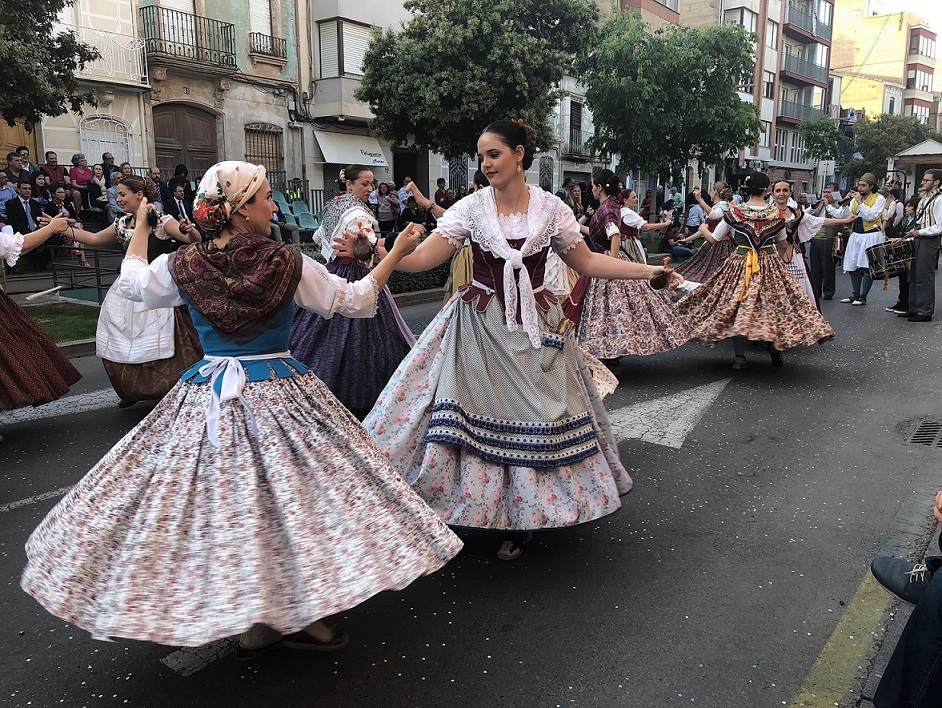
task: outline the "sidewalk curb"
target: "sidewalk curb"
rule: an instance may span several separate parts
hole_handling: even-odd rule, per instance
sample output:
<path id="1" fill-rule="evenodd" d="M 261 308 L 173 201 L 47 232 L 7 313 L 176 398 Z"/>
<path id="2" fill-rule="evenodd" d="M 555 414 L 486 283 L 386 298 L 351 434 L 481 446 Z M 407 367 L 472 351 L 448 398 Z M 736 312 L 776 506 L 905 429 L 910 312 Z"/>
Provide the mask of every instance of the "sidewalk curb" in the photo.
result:
<path id="1" fill-rule="evenodd" d="M 78 340 L 70 342 L 65 342 L 58 345 L 62 354 L 68 358 L 76 358 L 96 355 L 96 339 L 90 338 L 91 339 Z"/>

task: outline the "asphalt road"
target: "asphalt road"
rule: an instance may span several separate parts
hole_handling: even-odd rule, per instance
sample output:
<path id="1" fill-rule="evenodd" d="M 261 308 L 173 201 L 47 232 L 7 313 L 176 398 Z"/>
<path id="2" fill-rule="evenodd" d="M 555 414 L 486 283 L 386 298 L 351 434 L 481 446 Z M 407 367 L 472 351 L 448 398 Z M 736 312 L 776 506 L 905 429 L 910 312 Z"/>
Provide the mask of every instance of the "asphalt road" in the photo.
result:
<path id="1" fill-rule="evenodd" d="M 732 373 L 730 345 L 711 350 L 692 344 L 658 357 L 623 359 L 620 388 L 606 400 L 621 441 L 619 450 L 636 483 L 619 513 L 591 525 L 540 533 L 518 562 L 501 562 L 493 555 L 500 539 L 488 533 L 466 534 L 466 549 L 440 572 L 398 593 L 383 593 L 337 619 L 352 637 L 351 646 L 336 654 L 306 654 L 280 650 L 248 665 L 237 663 L 227 642 L 192 652 L 128 641 L 101 642 L 51 616 L 18 588 L 26 537 L 68 487 L 149 411 L 141 404 L 123 412 L 107 403 L 108 382 L 97 358 L 75 360 L 85 377 L 61 403 L 74 399 L 84 413 L 46 406 L 34 412 L 63 414 L 27 420 L 0 413 L 0 588 L 3 652 L 0 658 L 0 705 L 132 706 L 543 707 L 571 706 L 656 708 L 685 705 L 738 708 L 790 705 L 857 705 L 882 668 L 877 652 L 895 608 L 884 594 L 863 605 L 871 556 L 886 549 L 920 554 L 931 536 L 930 501 L 942 483 L 940 448 L 911 444 L 908 437 L 921 421 L 942 423 L 938 366 L 942 359 L 941 322 L 914 325 L 883 311 L 895 299 L 876 285 L 864 309 L 827 301 L 824 310 L 839 336 L 830 344 L 787 354 L 784 369 L 772 369 L 764 349 L 749 350 L 750 369 Z M 406 320 L 419 329 L 436 313 L 437 304 L 404 308 Z M 831 657 L 830 671 L 820 672 L 821 656 Z"/>

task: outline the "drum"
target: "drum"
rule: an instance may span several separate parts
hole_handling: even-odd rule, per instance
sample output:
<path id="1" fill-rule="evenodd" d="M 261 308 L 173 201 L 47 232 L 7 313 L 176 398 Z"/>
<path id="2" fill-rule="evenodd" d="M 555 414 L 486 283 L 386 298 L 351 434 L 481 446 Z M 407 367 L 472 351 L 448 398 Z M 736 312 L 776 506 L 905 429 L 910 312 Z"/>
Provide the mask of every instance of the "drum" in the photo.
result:
<path id="1" fill-rule="evenodd" d="M 870 274 L 874 280 L 894 278 L 905 272 L 914 258 L 912 243 L 912 238 L 879 243 L 866 249 L 866 254 L 868 261 Z"/>

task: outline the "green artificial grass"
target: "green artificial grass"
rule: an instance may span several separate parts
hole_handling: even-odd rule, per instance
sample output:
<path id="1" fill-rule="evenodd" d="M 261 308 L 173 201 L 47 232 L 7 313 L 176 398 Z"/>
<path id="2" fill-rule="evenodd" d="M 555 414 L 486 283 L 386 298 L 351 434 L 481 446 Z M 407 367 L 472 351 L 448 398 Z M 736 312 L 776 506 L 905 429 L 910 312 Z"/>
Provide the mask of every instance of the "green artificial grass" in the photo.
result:
<path id="1" fill-rule="evenodd" d="M 33 318 L 44 332 L 57 344 L 95 337 L 99 311 L 98 307 L 65 303 L 32 305 L 23 308 Z"/>

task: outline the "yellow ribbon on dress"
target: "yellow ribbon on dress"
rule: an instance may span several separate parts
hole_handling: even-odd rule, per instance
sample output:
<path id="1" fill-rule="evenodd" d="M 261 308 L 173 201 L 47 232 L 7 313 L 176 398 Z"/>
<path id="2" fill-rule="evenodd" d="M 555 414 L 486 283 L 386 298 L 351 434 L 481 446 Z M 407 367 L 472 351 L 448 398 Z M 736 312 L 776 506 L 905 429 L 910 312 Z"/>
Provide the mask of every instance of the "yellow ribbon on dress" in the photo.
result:
<path id="1" fill-rule="evenodd" d="M 737 246 L 737 252 L 740 255 L 746 255 L 745 274 L 744 285 L 739 297 L 740 302 L 744 301 L 748 294 L 751 277 L 753 273 L 758 273 L 760 269 L 758 253 L 758 250 L 748 246 Z M 765 245 L 760 248 L 771 251 L 774 247 L 770 245 Z"/>

